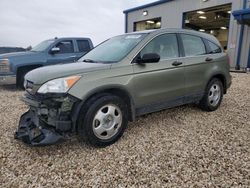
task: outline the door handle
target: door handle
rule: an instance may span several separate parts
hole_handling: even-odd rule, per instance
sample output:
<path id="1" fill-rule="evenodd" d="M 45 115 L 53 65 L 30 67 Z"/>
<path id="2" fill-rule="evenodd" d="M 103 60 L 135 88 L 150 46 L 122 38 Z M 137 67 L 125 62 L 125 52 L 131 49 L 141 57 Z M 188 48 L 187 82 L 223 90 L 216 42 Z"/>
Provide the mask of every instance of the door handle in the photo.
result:
<path id="1" fill-rule="evenodd" d="M 174 66 L 178 66 L 184 64 L 182 62 L 176 61 L 171 64 Z"/>
<path id="2" fill-rule="evenodd" d="M 70 56 L 70 58 L 75 58 L 77 56 Z"/>
<path id="3" fill-rule="evenodd" d="M 207 62 L 209 62 L 213 61 L 213 58 L 208 57 L 204 60 Z"/>

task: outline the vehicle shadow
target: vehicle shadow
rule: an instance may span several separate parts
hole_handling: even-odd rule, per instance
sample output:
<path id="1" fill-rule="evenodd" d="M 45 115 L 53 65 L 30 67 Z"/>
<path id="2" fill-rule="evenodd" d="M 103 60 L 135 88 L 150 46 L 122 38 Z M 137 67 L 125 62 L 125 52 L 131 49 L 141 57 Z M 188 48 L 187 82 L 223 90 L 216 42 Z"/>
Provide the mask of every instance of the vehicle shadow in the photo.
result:
<path id="1" fill-rule="evenodd" d="M 0 88 L 0 92 L 1 90 L 14 91 L 22 91 L 22 90 L 17 88 L 15 84 L 11 85 L 1 85 Z"/>
<path id="2" fill-rule="evenodd" d="M 188 104 L 182 106 L 163 110 L 138 117 L 135 122 L 129 123 L 125 133 L 125 137 L 123 137 L 124 141 L 120 140 L 122 142 L 126 142 L 127 139 L 131 139 L 130 136 L 138 135 L 141 129 L 148 129 L 152 124 L 147 122 L 154 122 L 159 125 L 164 124 L 170 128 L 169 121 L 175 123 L 175 126 L 182 125 L 183 119 L 180 117 L 185 116 L 182 114 L 189 114 L 196 113 L 201 110 L 194 104 Z M 90 152 L 96 152 L 102 150 L 109 150 L 113 148 L 119 148 L 120 141 L 115 144 L 101 149 L 96 148 L 90 145 L 83 141 L 78 139 L 76 135 L 75 135 L 67 139 L 53 145 L 41 146 L 32 146 L 26 145 L 19 141 L 19 146 L 24 147 L 35 155 L 43 156 L 50 155 L 58 155 L 56 154 L 65 155 L 75 153 L 76 151 L 89 153 Z M 173 116 L 178 116 L 176 117 L 173 120 Z"/>

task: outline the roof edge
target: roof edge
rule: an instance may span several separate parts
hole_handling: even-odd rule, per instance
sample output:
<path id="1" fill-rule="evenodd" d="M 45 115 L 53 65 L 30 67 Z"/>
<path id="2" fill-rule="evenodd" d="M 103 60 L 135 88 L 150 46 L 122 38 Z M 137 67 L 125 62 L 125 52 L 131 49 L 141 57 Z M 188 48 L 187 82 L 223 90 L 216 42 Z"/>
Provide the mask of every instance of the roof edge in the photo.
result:
<path id="1" fill-rule="evenodd" d="M 158 0 L 158 1 L 147 4 L 132 8 L 128 9 L 123 11 L 124 14 L 128 14 L 127 13 L 142 9 L 158 5 L 172 1 L 174 0 Z"/>

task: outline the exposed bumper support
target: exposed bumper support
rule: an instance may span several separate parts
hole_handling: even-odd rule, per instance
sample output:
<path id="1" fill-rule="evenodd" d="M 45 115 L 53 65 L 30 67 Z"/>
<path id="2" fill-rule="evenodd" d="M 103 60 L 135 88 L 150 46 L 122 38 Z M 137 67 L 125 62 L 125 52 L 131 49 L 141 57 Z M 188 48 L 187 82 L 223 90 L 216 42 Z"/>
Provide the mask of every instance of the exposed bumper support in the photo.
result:
<path id="1" fill-rule="evenodd" d="M 18 139 L 23 141 L 24 143 L 36 146 L 48 145 L 53 144 L 59 141 L 64 139 L 64 137 L 53 129 L 52 128 L 50 129 L 46 127 L 40 122 L 38 117 L 30 110 L 29 111 L 23 114 L 20 119 L 18 129 L 16 133 L 15 131 L 15 139 Z"/>

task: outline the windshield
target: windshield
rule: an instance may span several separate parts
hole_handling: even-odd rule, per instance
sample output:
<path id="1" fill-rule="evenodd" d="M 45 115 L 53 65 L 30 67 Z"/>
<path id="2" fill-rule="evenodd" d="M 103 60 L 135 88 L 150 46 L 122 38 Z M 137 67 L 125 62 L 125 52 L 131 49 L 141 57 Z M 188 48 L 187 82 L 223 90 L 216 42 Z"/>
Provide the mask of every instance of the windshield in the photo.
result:
<path id="1" fill-rule="evenodd" d="M 40 52 L 45 50 L 55 41 L 53 40 L 46 40 L 42 42 L 35 46 L 35 47 L 30 50 L 32 51 L 36 51 Z"/>
<path id="2" fill-rule="evenodd" d="M 128 34 L 126 35 L 125 35 L 114 37 L 102 43 L 85 55 L 81 58 L 78 60 L 81 61 L 97 63 L 113 63 L 117 62 L 121 60 L 144 38 L 146 34 Z"/>

